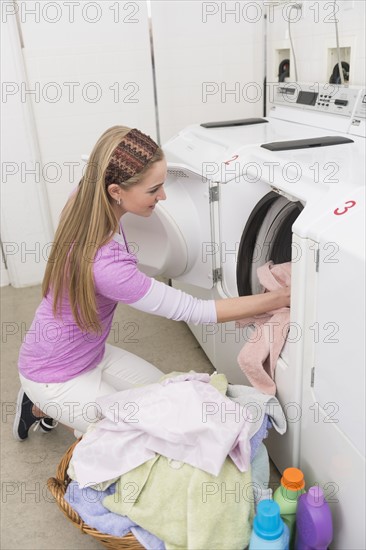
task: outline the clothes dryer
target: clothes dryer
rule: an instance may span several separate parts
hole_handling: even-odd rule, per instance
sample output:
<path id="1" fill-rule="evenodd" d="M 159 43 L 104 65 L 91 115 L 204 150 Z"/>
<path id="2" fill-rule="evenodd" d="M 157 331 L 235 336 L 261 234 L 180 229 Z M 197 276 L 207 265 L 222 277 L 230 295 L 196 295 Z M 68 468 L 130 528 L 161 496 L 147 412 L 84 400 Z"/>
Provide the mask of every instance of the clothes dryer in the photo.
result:
<path id="1" fill-rule="evenodd" d="M 334 548 L 346 548 L 351 539 L 355 549 L 365 547 L 359 521 L 364 511 L 363 499 L 355 501 L 361 515 L 352 513 L 354 498 L 364 474 L 364 433 L 351 420 L 353 416 L 364 418 L 363 349 L 364 317 L 361 305 L 363 298 L 359 289 L 364 271 L 364 247 L 355 245 L 364 233 L 364 91 L 351 88 L 321 86 L 315 91 L 311 85 L 278 85 L 268 122 L 247 133 L 249 127 L 217 128 L 188 127 L 164 146 L 169 165 L 166 187 L 167 201 L 157 209 L 152 218 L 131 226 L 126 215 L 125 226 L 127 237 L 142 244 L 139 258 L 142 264 L 151 268 L 145 260 L 144 235 L 149 232 L 149 245 L 153 245 L 162 219 L 169 222 L 164 228 L 166 242 L 171 244 L 170 233 L 174 226 L 180 242 L 180 264 L 154 265 L 151 274 L 172 278 L 172 284 L 197 296 L 216 299 L 260 291 L 255 269 L 270 259 L 277 263 L 292 261 L 291 326 L 288 341 L 277 364 L 275 378 L 279 399 L 287 414 L 288 430 L 285 436 L 270 439 L 269 446 L 271 457 L 281 471 L 287 466 L 303 466 L 309 482 L 316 481 L 322 484 L 329 498 L 339 481 L 338 502 L 332 505 L 337 520 Z M 231 383 L 246 383 L 235 359 L 244 343 L 244 335 L 230 323 L 191 329 L 217 370 L 226 374 Z M 349 361 L 354 358 L 352 374 L 355 386 L 352 393 L 345 382 L 342 366 Z M 352 335 L 355 314 L 357 326 Z"/>
<path id="2" fill-rule="evenodd" d="M 306 168 L 293 161 L 283 164 L 280 179 L 289 181 L 292 187 L 300 187 L 299 196 L 292 199 L 278 193 L 274 172 L 277 162 L 268 151 L 268 158 L 262 158 L 256 151 L 260 144 L 285 141 L 324 138 L 324 126 L 332 137 L 347 132 L 359 89 L 325 85 L 316 92 L 311 85 L 282 84 L 275 87 L 273 108 L 268 119 L 243 121 L 240 125 L 216 127 L 189 126 L 163 146 L 169 163 L 166 187 L 167 201 L 159 204 L 151 218 L 143 220 L 127 214 L 123 219 L 129 241 L 138 243 L 138 255 L 141 268 L 151 275 L 163 275 L 172 279 L 173 285 L 200 297 L 217 299 L 260 291 L 256 275 L 256 268 L 270 259 L 277 263 L 290 260 L 293 246 L 291 226 L 303 208 L 303 201 L 306 194 L 296 182 Z M 246 383 L 246 378 L 237 365 L 237 356 L 243 344 L 243 331 L 236 330 L 234 322 L 220 325 L 190 327 L 214 366 L 226 375 L 231 383 Z M 238 261 L 240 244 L 245 227 L 255 240 L 255 261 Z M 333 167 L 331 162 L 322 161 L 321 166 L 307 167 L 308 175 L 312 176 L 311 170 L 319 172 L 319 178 L 331 178 Z M 250 287 L 242 282 L 244 271 L 252 270 L 253 279 Z"/>
<path id="3" fill-rule="evenodd" d="M 365 295 L 365 90 L 361 90 L 355 107 L 348 134 L 352 141 L 326 151 L 326 160 L 337 168 L 328 184 L 317 189 L 304 171 L 301 183 L 307 187 L 306 198 L 296 194 L 304 203 L 304 209 L 294 223 L 292 241 L 297 250 L 293 257 L 293 279 L 296 285 L 302 280 L 299 296 L 292 295 L 297 306 L 297 321 L 301 330 L 301 344 L 296 342 L 298 363 L 289 363 L 290 368 L 294 365 L 302 370 L 298 422 L 301 430 L 290 429 L 299 440 L 293 440 L 299 451 L 299 466 L 304 472 L 308 484 L 322 484 L 333 511 L 335 534 L 332 548 L 364 548 L 366 543 L 364 522 L 365 512 L 364 493 L 354 488 L 365 486 L 365 375 L 364 371 Z M 276 160 L 282 165 L 295 160 L 305 168 L 320 164 L 325 151 L 313 150 L 275 151 Z M 283 468 L 283 449 L 281 442 L 271 436 L 268 447 L 272 458 Z M 279 370 L 276 377 L 279 393 L 290 395 L 292 381 Z M 286 195 L 294 192 L 293 186 L 282 182 L 280 192 Z"/>

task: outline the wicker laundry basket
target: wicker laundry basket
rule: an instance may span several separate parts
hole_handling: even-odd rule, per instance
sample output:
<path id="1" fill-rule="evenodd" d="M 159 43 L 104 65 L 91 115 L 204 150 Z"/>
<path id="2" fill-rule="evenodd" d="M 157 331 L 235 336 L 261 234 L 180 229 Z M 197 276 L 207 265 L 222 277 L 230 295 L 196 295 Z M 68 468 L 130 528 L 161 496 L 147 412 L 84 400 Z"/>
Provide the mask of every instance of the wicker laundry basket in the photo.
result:
<path id="1" fill-rule="evenodd" d="M 67 474 L 68 467 L 73 451 L 79 440 L 69 447 L 62 459 L 57 469 L 56 478 L 52 477 L 48 479 L 47 485 L 49 490 L 54 497 L 58 505 L 65 515 L 70 519 L 72 523 L 80 529 L 82 533 L 88 534 L 92 536 L 107 548 L 115 550 L 124 549 L 135 550 L 139 550 L 144 548 L 136 539 L 131 532 L 123 537 L 117 537 L 105 534 L 87 525 L 73 509 L 64 498 L 65 493 L 68 485 L 71 481 Z"/>

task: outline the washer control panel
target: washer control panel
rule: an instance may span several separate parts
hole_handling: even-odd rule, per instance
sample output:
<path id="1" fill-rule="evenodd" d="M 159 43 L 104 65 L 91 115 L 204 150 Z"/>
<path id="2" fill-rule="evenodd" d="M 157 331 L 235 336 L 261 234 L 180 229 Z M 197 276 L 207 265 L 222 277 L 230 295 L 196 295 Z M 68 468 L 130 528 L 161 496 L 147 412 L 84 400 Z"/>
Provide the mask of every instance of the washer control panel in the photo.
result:
<path id="1" fill-rule="evenodd" d="M 366 89 L 361 89 L 358 100 L 356 104 L 354 112 L 351 118 L 350 126 L 348 132 L 351 134 L 360 136 L 366 138 Z"/>
<path id="2" fill-rule="evenodd" d="M 360 96 L 357 102 L 354 114 L 354 118 L 358 118 L 365 119 L 366 117 L 366 89 L 363 89 L 360 94 Z"/>
<path id="3" fill-rule="evenodd" d="M 288 107 L 294 107 L 314 112 L 329 113 L 348 117 L 352 116 L 359 93 L 359 89 L 352 87 L 347 87 L 330 84 L 321 84 L 317 83 L 311 84 L 289 83 L 277 83 L 275 87 L 273 95 L 273 104 Z"/>

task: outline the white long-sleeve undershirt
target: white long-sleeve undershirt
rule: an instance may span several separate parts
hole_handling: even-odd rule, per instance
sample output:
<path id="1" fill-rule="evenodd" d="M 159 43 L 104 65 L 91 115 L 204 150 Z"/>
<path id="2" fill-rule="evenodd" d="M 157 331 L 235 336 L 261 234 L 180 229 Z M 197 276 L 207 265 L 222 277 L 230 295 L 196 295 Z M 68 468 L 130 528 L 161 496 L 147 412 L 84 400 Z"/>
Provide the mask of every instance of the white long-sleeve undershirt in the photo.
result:
<path id="1" fill-rule="evenodd" d="M 148 292 L 142 298 L 135 302 L 128 304 L 132 307 L 141 311 L 161 316 L 178 321 L 183 321 L 197 325 L 199 324 L 216 323 L 217 319 L 216 309 L 214 300 L 205 300 L 194 297 L 180 290 L 169 286 L 159 281 L 153 280 Z"/>

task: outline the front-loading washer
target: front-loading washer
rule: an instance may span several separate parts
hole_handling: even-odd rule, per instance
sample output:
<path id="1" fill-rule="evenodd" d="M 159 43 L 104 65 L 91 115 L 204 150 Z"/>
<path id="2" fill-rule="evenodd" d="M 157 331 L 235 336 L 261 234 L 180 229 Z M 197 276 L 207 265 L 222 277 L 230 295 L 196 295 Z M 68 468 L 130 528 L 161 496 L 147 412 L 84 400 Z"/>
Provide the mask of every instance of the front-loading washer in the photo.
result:
<path id="1" fill-rule="evenodd" d="M 279 438 L 272 432 L 267 443 L 270 455 L 281 471 L 290 464 L 291 455 L 304 472 L 307 486 L 320 483 L 331 506 L 334 520 L 334 540 L 331 548 L 350 548 L 361 549 L 365 547 L 365 501 L 363 493 L 354 489 L 358 486 L 365 487 L 365 360 L 364 345 L 365 321 L 365 141 L 365 90 L 359 93 L 347 141 L 323 148 L 303 147 L 297 143 L 276 143 L 270 148 L 267 144 L 251 152 L 251 160 L 276 163 L 274 169 L 275 193 L 292 201 L 299 201 L 304 206 L 292 225 L 292 295 L 291 316 L 293 333 L 288 340 L 289 358 L 287 363 L 279 360 L 276 371 L 277 396 L 286 410 L 290 428 L 284 438 Z M 260 201 L 254 210 L 242 238 L 238 265 L 243 264 L 242 281 L 238 275 L 238 286 L 243 285 L 242 293 L 246 293 L 253 276 L 252 267 L 247 265 L 262 230 L 261 219 L 266 219 Z M 301 182 L 283 178 L 283 167 L 292 163 L 302 167 Z M 318 168 L 323 163 L 332 169 L 331 177 L 326 180 L 314 177 L 314 167 Z"/>
<path id="2" fill-rule="evenodd" d="M 364 92 L 349 88 L 334 87 L 331 94 L 321 87 L 317 92 L 304 85 L 291 94 L 292 105 L 287 105 L 287 94 L 280 85 L 266 130 L 260 130 L 268 139 L 257 143 L 240 137 L 241 128 L 204 129 L 198 126 L 188 128 L 164 146 L 168 162 L 167 201 L 161 208 L 169 212 L 171 198 L 180 205 L 172 219 L 185 242 L 181 252 L 186 267 L 177 269 L 174 274 L 168 269 L 154 272 L 172 278 L 173 285 L 199 297 L 217 299 L 259 291 L 255 268 L 271 258 L 276 263 L 292 260 L 292 287 L 291 326 L 288 340 L 276 367 L 276 381 L 279 400 L 285 409 L 289 428 L 285 436 L 269 441 L 270 454 L 280 470 L 291 465 L 303 466 L 311 481 L 327 484 L 327 492 L 339 480 L 341 484 L 339 504 L 333 510 L 337 519 L 334 548 L 345 548 L 344 540 L 353 540 L 354 548 L 363 548 L 364 540 L 356 523 L 361 515 L 350 516 L 352 485 L 346 486 L 345 476 L 354 468 L 350 481 L 362 478 L 363 453 L 353 440 L 361 433 L 347 429 L 348 417 L 343 415 L 342 429 L 334 423 L 331 432 L 321 430 L 320 423 L 328 424 L 330 410 L 318 401 L 313 389 L 317 379 L 315 357 L 321 357 L 323 388 L 331 382 L 329 372 L 325 367 L 328 341 L 321 341 L 317 347 L 308 345 L 317 330 L 330 331 L 334 328 L 332 319 L 326 319 L 323 314 L 321 328 L 317 319 L 319 274 L 325 273 L 320 262 L 322 257 L 332 263 L 338 244 L 336 240 L 321 240 L 321 235 L 332 235 L 332 227 L 345 220 L 359 228 L 364 215 L 352 206 L 354 202 L 361 206 L 364 181 L 364 138 L 356 132 L 362 123 Z M 245 383 L 245 378 L 237 365 L 236 358 L 244 342 L 243 334 L 231 323 L 218 326 L 190 327 L 216 368 L 227 375 L 230 382 Z M 338 460 L 345 461 L 344 476 L 340 475 L 341 467 L 326 469 L 325 463 L 337 448 L 344 449 Z M 356 345 L 356 374 L 360 368 L 361 341 L 357 332 Z M 144 244 L 144 231 L 140 225 L 135 227 L 135 241 Z M 355 263 L 355 271 L 361 274 L 364 261 L 364 250 Z M 330 444 L 325 453 L 320 445 L 322 436 L 330 438 Z M 154 234 L 155 218 L 148 219 L 150 236 Z M 316 414 L 317 426 L 309 421 L 309 414 Z M 189 231 L 183 227 L 193 212 Z M 356 503 L 363 514 L 365 508 L 359 498 Z M 313 434 L 317 434 L 315 450 L 311 442 Z M 131 235 L 126 217 L 126 230 L 129 240 Z M 142 245 L 140 260 L 144 264 L 144 251 Z M 342 408 L 346 409 L 347 400 L 342 400 Z M 336 164 L 339 168 L 339 175 L 334 173 Z M 326 332 L 325 337 L 332 338 L 332 333 Z M 326 276 L 320 279 L 326 285 Z M 339 281 L 339 275 L 331 282 Z"/>
<path id="3" fill-rule="evenodd" d="M 365 487 L 365 351 L 364 347 L 365 319 L 365 133 L 366 112 L 365 90 L 361 90 L 355 107 L 348 134 L 353 142 L 325 149 L 275 151 L 275 157 L 280 166 L 295 161 L 304 167 L 303 185 L 309 182 L 304 209 L 293 224 L 293 244 L 296 248 L 292 260 L 293 280 L 302 281 L 298 309 L 302 343 L 296 344 L 299 362 L 288 364 L 302 367 L 298 422 L 301 428 L 298 432 L 299 465 L 305 474 L 307 485 L 321 484 L 332 509 L 335 527 L 332 548 L 366 548 L 364 494 L 354 489 L 358 486 Z M 316 189 L 317 182 L 309 180 L 305 168 L 320 165 L 326 152 L 325 161 L 339 168 L 333 174 L 325 193 Z M 268 445 L 271 456 L 277 464 L 283 464 L 284 447 L 272 433 Z M 291 395 L 292 382 L 279 368 L 275 379 L 280 393 Z M 288 182 L 282 182 L 279 192 L 285 195 L 294 194 L 294 187 Z M 296 195 L 304 201 L 300 191 L 296 191 Z M 265 151 L 265 158 L 273 153 Z M 277 182 L 281 174 L 277 171 Z"/>
<path id="4" fill-rule="evenodd" d="M 245 121 L 239 125 L 208 128 L 200 125 L 193 125 L 183 130 L 163 147 L 168 163 L 168 177 L 166 183 L 167 201 L 159 204 L 151 218 L 143 221 L 128 213 L 123 219 L 127 238 L 135 243 L 141 269 L 152 275 L 162 275 L 171 279 L 174 286 L 202 298 L 215 299 L 237 296 L 241 277 L 237 269 L 238 264 L 245 270 L 249 265 L 255 279 L 257 267 L 269 259 L 277 263 L 291 260 L 291 226 L 302 208 L 301 198 L 293 201 L 277 193 L 274 178 L 276 163 L 271 156 L 264 160 L 255 153 L 260 144 L 325 137 L 323 127 L 327 124 L 327 133 L 334 136 L 340 131 L 347 132 L 359 89 L 325 85 L 315 93 L 312 85 L 280 84 L 275 91 L 273 108 L 268 118 Z M 246 377 L 239 369 L 236 358 L 243 344 L 243 330 L 238 330 L 233 322 L 219 325 L 189 326 L 216 369 L 225 373 L 231 383 L 247 383 Z M 257 261 L 241 262 L 239 250 L 243 232 L 248 222 L 253 230 L 253 214 L 262 200 L 262 209 L 256 218 L 261 223 L 261 215 L 266 215 L 256 246 Z M 287 163 L 280 178 L 294 182 L 299 173 L 296 163 Z M 314 126 L 306 125 L 310 118 Z M 245 293 L 245 288 L 241 287 L 238 292 Z M 258 283 L 251 291 L 259 290 Z"/>

